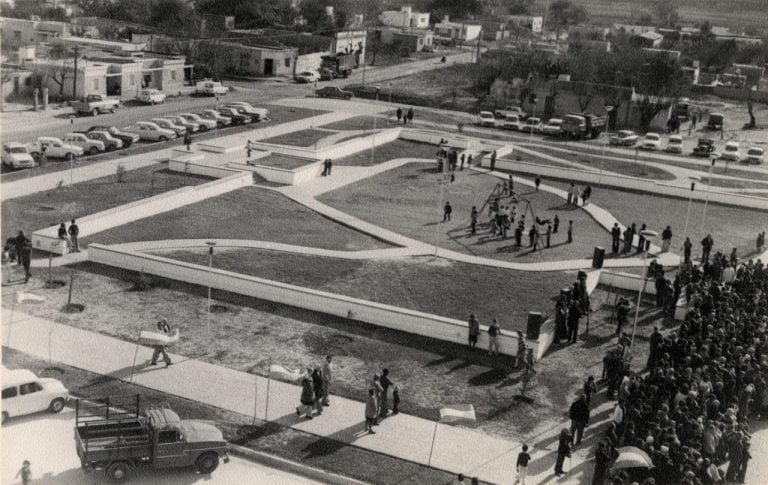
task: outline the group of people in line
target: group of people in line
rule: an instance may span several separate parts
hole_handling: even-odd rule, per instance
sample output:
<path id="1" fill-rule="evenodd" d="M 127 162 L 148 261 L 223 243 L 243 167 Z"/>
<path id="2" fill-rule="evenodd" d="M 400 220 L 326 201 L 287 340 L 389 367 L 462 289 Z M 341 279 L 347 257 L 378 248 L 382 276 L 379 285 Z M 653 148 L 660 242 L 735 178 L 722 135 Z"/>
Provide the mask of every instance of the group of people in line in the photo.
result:
<path id="1" fill-rule="evenodd" d="M 566 344 L 577 344 L 578 338 L 580 321 L 584 316 L 588 316 L 591 310 L 589 294 L 587 290 L 586 282 L 587 274 L 580 270 L 576 283 L 575 281 L 570 289 L 561 291 L 555 306 L 555 331 L 554 344 L 560 345 L 564 339 Z"/>
<path id="2" fill-rule="evenodd" d="M 73 218 L 68 229 L 63 221 L 58 228 L 58 238 L 63 241 L 66 241 L 69 249 L 73 252 L 80 252 L 78 239 L 79 237 L 79 227 Z"/>
<path id="3" fill-rule="evenodd" d="M 586 206 L 592 193 L 592 188 L 588 183 L 584 188 L 580 190 L 575 186 L 574 182 L 571 182 L 567 191 L 566 205 L 576 207 L 579 205 L 579 199 L 581 196 L 582 202 L 582 206 Z"/>
<path id="4" fill-rule="evenodd" d="M 402 108 L 398 108 L 396 111 L 396 115 L 398 124 L 402 121 L 403 124 L 412 124 L 414 116 L 414 112 L 412 106 L 406 111 Z"/>

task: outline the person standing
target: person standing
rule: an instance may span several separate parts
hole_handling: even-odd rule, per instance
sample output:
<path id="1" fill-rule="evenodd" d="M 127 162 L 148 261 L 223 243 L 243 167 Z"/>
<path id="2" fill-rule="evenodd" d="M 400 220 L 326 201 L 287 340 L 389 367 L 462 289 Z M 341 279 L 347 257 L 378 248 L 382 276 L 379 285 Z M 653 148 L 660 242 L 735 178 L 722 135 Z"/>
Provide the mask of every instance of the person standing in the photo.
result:
<path id="1" fill-rule="evenodd" d="M 396 111 L 397 123 L 400 124 L 400 121 L 403 115 L 403 111 L 402 108 L 399 107 Z"/>
<path id="2" fill-rule="evenodd" d="M 447 201 L 444 207 L 444 214 L 442 222 L 447 222 L 451 220 L 452 206 L 451 208 L 450 202 Z"/>
<path id="3" fill-rule="evenodd" d="M 323 406 L 329 406 L 329 396 L 330 386 L 332 378 L 332 355 L 327 355 L 322 367 L 323 389 L 323 400 L 322 402 Z"/>
<path id="4" fill-rule="evenodd" d="M 370 434 L 375 434 L 375 431 L 373 429 L 378 412 L 378 403 L 376 399 L 375 391 L 372 387 L 368 391 L 368 395 L 366 399 L 365 414 L 365 430 Z"/>
<path id="5" fill-rule="evenodd" d="M 711 234 L 707 234 L 701 241 L 702 250 L 702 254 L 701 263 L 704 264 L 708 262 L 711 250 L 713 246 L 713 240 Z"/>
<path id="6" fill-rule="evenodd" d="M 480 331 L 479 322 L 474 314 L 470 314 L 468 325 L 468 339 L 470 347 L 476 347 Z"/>
<path id="7" fill-rule="evenodd" d="M 547 225 L 546 238 L 546 248 L 550 248 L 550 244 L 552 231 L 552 225 L 550 224 Z"/>
<path id="8" fill-rule="evenodd" d="M 380 383 L 382 387 L 382 391 L 379 405 L 380 409 L 379 417 L 386 417 L 389 411 L 388 406 L 388 396 L 389 388 L 393 385 L 392 381 L 388 378 L 389 372 L 388 368 L 384 368 L 380 379 Z"/>
<path id="9" fill-rule="evenodd" d="M 474 155 L 470 154 L 469 155 L 467 158 L 467 166 L 468 168 L 472 166 L 473 156 Z"/>
<path id="10" fill-rule="evenodd" d="M 538 175 L 536 175 L 534 180 L 536 193 L 537 191 L 538 193 L 541 183 L 541 177 Z"/>
<path id="11" fill-rule="evenodd" d="M 498 337 L 500 330 L 497 319 L 494 318 L 491 324 L 488 329 L 489 341 L 489 353 L 493 356 L 499 354 L 499 348 Z"/>
<path id="12" fill-rule="evenodd" d="M 567 242 L 572 244 L 573 240 L 573 221 L 569 219 L 569 223 L 567 231 Z"/>
<path id="13" fill-rule="evenodd" d="M 527 351 L 527 345 L 525 336 L 522 331 L 517 331 L 517 352 L 515 356 L 515 369 L 519 368 L 520 366 L 524 364 Z"/>
<path id="14" fill-rule="evenodd" d="M 583 206 L 586 206 L 588 203 L 588 201 L 591 196 L 592 190 L 591 185 L 587 184 L 582 192 Z"/>
<path id="15" fill-rule="evenodd" d="M 571 438 L 567 429 L 562 429 L 560 433 L 556 460 L 554 472 L 558 477 L 564 474 L 563 467 L 565 458 L 571 456 Z"/>
<path id="16" fill-rule="evenodd" d="M 247 156 L 247 163 L 250 159 L 252 154 L 252 149 L 251 144 L 252 144 L 251 140 L 247 140 L 246 148 Z"/>
<path id="17" fill-rule="evenodd" d="M 671 245 L 673 235 L 672 233 L 671 226 L 668 225 L 662 232 L 662 252 L 668 252 Z"/>
<path id="18" fill-rule="evenodd" d="M 300 405 L 296 409 L 297 416 L 300 418 L 303 416 L 310 420 L 313 418 L 313 408 L 315 401 L 315 396 L 313 384 L 310 375 L 310 369 L 307 369 L 307 374 L 302 378 L 301 383 Z"/>
<path id="19" fill-rule="evenodd" d="M 462 153 L 460 159 L 460 169 L 458 170 L 462 171 L 464 170 L 465 158 L 466 157 L 465 153 Z"/>
<path id="20" fill-rule="evenodd" d="M 594 376 L 590 375 L 587 380 L 584 384 L 583 387 L 584 396 L 588 407 L 591 405 L 591 399 L 592 395 L 596 394 L 598 390 L 597 386 L 595 382 Z"/>
<path id="21" fill-rule="evenodd" d="M 15 476 L 15 478 L 21 478 L 22 485 L 27 485 L 31 483 L 32 472 L 31 469 L 31 465 L 29 460 L 24 460 L 22 466 L 19 470 Z"/>
<path id="22" fill-rule="evenodd" d="M 604 441 L 601 440 L 598 444 L 595 454 L 595 463 L 592 482 L 592 485 L 604 485 L 608 470 L 608 468 L 612 460 L 610 450 Z"/>
<path id="23" fill-rule="evenodd" d="M 12 244 L 15 252 L 17 263 L 20 267 L 22 264 L 19 254 L 21 253 L 22 249 L 26 244 L 30 243 L 30 240 L 26 236 L 23 230 L 19 230 L 17 236 L 12 240 Z"/>
<path id="24" fill-rule="evenodd" d="M 165 345 L 155 345 L 154 349 L 149 365 L 157 365 L 157 361 L 161 353 L 166 366 L 166 368 L 172 364 L 171 360 L 167 353 Z M 165 334 L 171 334 L 171 328 L 166 318 L 162 318 L 157 322 L 156 326 L 158 330 Z"/>
<path id="25" fill-rule="evenodd" d="M 80 252 L 79 249 L 78 239 L 79 235 L 79 227 L 74 219 L 72 219 L 68 231 L 71 240 L 71 244 L 74 252 Z"/>
<path id="26" fill-rule="evenodd" d="M 571 404 L 569 411 L 569 417 L 571 420 L 571 427 L 570 434 L 574 444 L 579 445 L 583 437 L 584 429 L 588 424 L 590 416 L 590 411 L 584 394 L 580 393 L 579 397 Z"/>
<path id="27" fill-rule="evenodd" d="M 573 204 L 573 199 L 575 188 L 574 184 L 575 183 L 571 182 L 567 192 L 567 205 L 570 206 Z"/>
<path id="28" fill-rule="evenodd" d="M 408 123 L 412 125 L 414 117 L 414 111 L 412 107 L 410 107 L 407 113 Z"/>
<path id="29" fill-rule="evenodd" d="M 581 310 L 577 299 L 572 299 L 569 307 L 568 314 L 567 324 L 568 330 L 568 342 L 573 344 L 577 343 L 578 334 L 579 322 L 581 315 Z"/>
<path id="30" fill-rule="evenodd" d="M 517 476 L 515 481 L 515 485 L 519 484 L 521 485 L 525 485 L 525 481 L 527 474 L 527 468 L 531 458 L 530 454 L 528 454 L 528 448 L 527 444 L 523 444 L 522 451 L 518 454 L 516 466 Z"/>
<path id="31" fill-rule="evenodd" d="M 637 252 L 639 253 L 644 252 L 646 239 L 643 233 L 646 229 L 646 224 L 642 224 L 640 230 L 638 238 Z"/>
<path id="32" fill-rule="evenodd" d="M 183 140 L 184 144 L 186 147 L 187 151 L 190 151 L 190 146 L 192 142 L 192 138 L 189 132 L 190 131 L 186 131 L 184 135 L 184 139 Z"/>
<path id="33" fill-rule="evenodd" d="M 32 275 L 30 271 L 31 263 L 31 259 L 32 247 L 31 242 L 27 239 L 21 247 L 21 248 L 17 254 L 19 261 L 22 266 L 24 270 L 25 275 L 25 279 L 24 283 L 26 284 L 29 280 Z"/>
<path id="34" fill-rule="evenodd" d="M 689 237 L 686 237 L 684 244 L 684 261 L 685 263 L 689 263 L 691 258 L 692 247 L 692 243 Z"/>
<path id="35" fill-rule="evenodd" d="M 472 207 L 471 216 L 471 234 L 476 234 L 476 231 L 478 219 L 479 215 L 475 205 Z"/>
<path id="36" fill-rule="evenodd" d="M 631 250 L 632 245 L 633 235 L 632 231 L 630 227 L 626 227 L 623 233 L 624 241 L 624 246 L 622 252 L 624 254 L 628 254 Z"/>
<path id="37" fill-rule="evenodd" d="M 495 167 L 497 155 L 497 151 L 495 150 L 491 153 L 490 162 L 490 169 L 491 171 L 495 170 Z"/>
<path id="38" fill-rule="evenodd" d="M 58 230 L 58 236 L 60 240 L 67 240 L 69 239 L 65 223 L 62 222 L 59 227 Z"/>
<path id="39" fill-rule="evenodd" d="M 535 252 L 537 249 L 539 244 L 540 236 L 537 227 L 534 225 L 532 229 L 533 233 L 532 238 L 532 252 Z"/>
<path id="40" fill-rule="evenodd" d="M 617 254 L 620 248 L 621 234 L 621 230 L 617 222 L 615 222 L 613 227 L 611 231 L 612 239 L 612 250 L 613 254 Z"/>
<path id="41" fill-rule="evenodd" d="M 374 426 L 378 425 L 378 417 L 381 411 L 381 406 L 384 390 L 384 389 L 381 383 L 381 378 L 379 374 L 374 374 L 370 387 L 374 390 L 374 394 L 376 398 L 377 408 L 376 413 L 373 424 Z"/>
<path id="42" fill-rule="evenodd" d="M 332 172 L 333 163 L 331 158 L 327 159 L 327 176 L 330 176 Z"/>
<path id="43" fill-rule="evenodd" d="M 556 214 L 553 220 L 553 233 L 555 234 L 557 233 L 559 229 L 560 221 L 558 215 Z"/>
<path id="44" fill-rule="evenodd" d="M 314 403 L 314 407 L 318 415 L 322 415 L 323 405 L 323 380 L 321 368 L 318 366 L 312 371 L 311 377 L 313 389 L 315 396 Z"/>

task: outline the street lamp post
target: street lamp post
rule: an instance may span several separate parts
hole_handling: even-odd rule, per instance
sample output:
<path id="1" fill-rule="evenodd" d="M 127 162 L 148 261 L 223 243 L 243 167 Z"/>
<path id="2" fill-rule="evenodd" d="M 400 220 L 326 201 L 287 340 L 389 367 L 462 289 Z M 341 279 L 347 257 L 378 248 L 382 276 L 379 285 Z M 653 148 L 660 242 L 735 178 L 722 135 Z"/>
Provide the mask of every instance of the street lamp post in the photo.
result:
<path id="1" fill-rule="evenodd" d="M 691 182 L 687 211 L 684 228 L 683 234 L 683 238 L 687 237 L 688 233 L 687 234 L 688 229 L 690 213 L 691 212 L 692 198 L 693 193 L 695 190 L 696 182 L 701 180 L 700 176 L 693 175 L 688 177 Z"/>
<path id="2" fill-rule="evenodd" d="M 207 298 L 207 323 L 208 327 L 209 337 L 213 337 L 211 335 L 211 286 L 209 283 L 208 287 Z M 209 270 L 212 269 L 213 261 L 213 257 L 214 247 L 217 243 L 213 241 L 205 241 L 209 248 Z"/>
<path id="3" fill-rule="evenodd" d="M 391 113 L 391 108 L 392 90 L 392 82 L 389 82 L 389 94 L 388 105 L 389 103 L 388 109 L 389 107 L 388 114 L 388 120 Z"/>
<path id="4" fill-rule="evenodd" d="M 630 344 L 630 354 L 632 351 L 636 332 L 636 328 L 639 316 L 639 311 L 643 294 L 645 291 L 648 279 L 647 269 L 645 265 L 650 240 L 657 237 L 658 235 L 657 231 L 648 230 L 644 230 L 639 233 L 644 239 L 645 246 L 643 249 L 643 261 L 644 277 L 643 284 L 638 294 L 638 297 L 634 319 L 631 339 Z"/>
<path id="5" fill-rule="evenodd" d="M 610 105 L 606 105 L 605 110 L 607 114 L 606 117 L 606 144 L 602 144 L 602 148 L 599 173 L 598 182 L 599 184 L 601 181 L 605 156 L 605 151 L 606 145 L 610 136 L 610 114 L 614 108 L 614 107 Z"/>
<path id="6" fill-rule="evenodd" d="M 371 143 L 370 160 L 370 164 L 373 165 L 374 161 L 375 140 L 376 132 L 375 134 L 377 117 L 375 114 L 373 117 L 373 128 L 374 132 L 371 137 L 372 141 Z M 377 106 L 379 100 L 380 86 L 376 86 L 376 98 Z"/>
<path id="7" fill-rule="evenodd" d="M 711 155 L 712 158 L 708 174 L 708 182 L 711 189 L 712 183 L 712 179 L 713 169 L 715 162 L 720 156 L 720 154 L 714 151 Z M 710 197 L 708 192 L 705 201 L 700 231 L 702 234 L 704 233 L 706 217 L 709 199 Z"/>

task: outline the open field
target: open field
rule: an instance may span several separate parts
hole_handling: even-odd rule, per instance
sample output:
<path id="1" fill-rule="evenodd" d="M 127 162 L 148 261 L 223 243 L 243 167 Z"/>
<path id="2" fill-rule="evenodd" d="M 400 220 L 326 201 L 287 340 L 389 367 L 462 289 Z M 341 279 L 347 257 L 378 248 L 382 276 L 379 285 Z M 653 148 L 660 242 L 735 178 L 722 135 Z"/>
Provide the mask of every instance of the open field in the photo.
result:
<path id="1" fill-rule="evenodd" d="M 572 283 L 573 275 L 562 273 L 529 273 L 453 262 L 439 258 L 423 257 L 393 260 L 364 261 L 310 256 L 254 249 L 221 250 L 215 257 L 215 267 L 255 276 L 439 315 L 464 320 L 473 311 L 484 323 L 497 316 L 502 327 L 511 330 L 524 330 L 528 311 L 549 312 L 553 306 L 552 300 L 560 289 Z M 156 253 L 166 257 L 199 264 L 207 264 L 207 255 L 203 252 L 177 251 L 172 253 L 162 252 Z M 504 281 L 515 282 L 508 285 L 499 283 Z"/>
<path id="2" fill-rule="evenodd" d="M 477 102 L 476 95 L 471 92 L 473 78 L 471 71 L 475 68 L 473 64 L 454 64 L 429 71 L 426 71 L 392 80 L 392 101 L 406 106 L 413 105 L 418 105 L 463 111 L 475 111 L 475 106 Z M 417 109 L 414 119 L 419 119 L 419 114 Z M 382 92 L 388 93 L 389 87 Z"/>
<path id="3" fill-rule="evenodd" d="M 37 230 L 99 212 L 185 186 L 193 186 L 214 180 L 208 177 L 184 174 L 167 170 L 163 165 L 159 164 L 126 172 L 122 183 L 118 182 L 116 175 L 99 178 L 84 182 L 9 200 L 2 202 L 2 236 L 6 238 L 16 234 L 22 228 L 28 235 Z"/>
<path id="4" fill-rule="evenodd" d="M 389 247 L 387 244 L 331 221 L 280 194 L 270 190 L 253 187 L 245 187 L 210 199 L 89 236 L 84 237 L 85 243 L 96 242 L 110 244 L 135 241 L 215 237 L 222 238 L 272 241 L 330 249 L 349 250 L 374 249 Z"/>
<path id="5" fill-rule="evenodd" d="M 377 146 L 371 150 L 364 150 L 352 155 L 339 159 L 333 160 L 334 165 L 345 166 L 365 166 L 377 164 L 398 158 L 416 158 L 435 159 L 437 151 L 437 147 L 433 145 L 399 139 L 382 145 Z"/>
<path id="6" fill-rule="evenodd" d="M 735 246 L 740 256 L 754 253 L 757 233 L 768 230 L 768 212 L 712 204 L 708 204 L 706 224 L 702 232 L 701 227 L 705 203 L 694 201 L 691 205 L 689 232 L 693 246 L 693 257 L 699 257 L 701 253 L 700 242 L 707 233 L 711 233 L 714 240 L 714 251 L 729 253 Z M 684 239 L 683 231 L 688 204 L 687 200 L 608 188 L 593 187 L 591 202 L 609 211 L 626 225 L 636 222 L 638 229 L 643 222 L 651 229 L 660 232 L 670 224 L 674 235 L 673 249 L 680 253 Z M 542 182 L 566 189 L 567 183 L 546 181 Z"/>
<path id="7" fill-rule="evenodd" d="M 594 245 L 603 246 L 610 241 L 608 233 L 603 229 L 583 210 L 565 206 L 565 200 L 546 192 L 537 192 L 526 186 L 519 186 L 523 197 L 528 198 L 536 218 L 551 219 L 557 214 L 561 221 L 558 233 L 552 235 L 551 248 L 531 253 L 528 244 L 527 232 L 535 216 L 526 211 L 526 203 L 523 199 L 515 203 L 509 198 L 501 198 L 500 205 L 517 206 L 518 215 L 527 214 L 526 231 L 521 248 L 515 247 L 513 228 L 504 240 L 489 233 L 487 209 L 480 214 L 480 226 L 476 235 L 471 235 L 469 228 L 471 208 L 475 205 L 479 211 L 500 179 L 473 171 L 458 171 L 455 183 L 440 183 L 441 175 L 435 172 L 434 165 L 413 163 L 394 169 L 320 196 L 318 200 L 362 219 L 401 234 L 444 248 L 481 256 L 511 261 L 530 262 L 584 258 L 591 257 Z M 451 203 L 453 211 L 451 222 L 442 223 L 443 207 L 446 201 Z M 566 231 L 569 219 L 574 221 L 574 243 L 567 244 Z M 546 231 L 546 225 L 539 225 L 539 231 Z"/>

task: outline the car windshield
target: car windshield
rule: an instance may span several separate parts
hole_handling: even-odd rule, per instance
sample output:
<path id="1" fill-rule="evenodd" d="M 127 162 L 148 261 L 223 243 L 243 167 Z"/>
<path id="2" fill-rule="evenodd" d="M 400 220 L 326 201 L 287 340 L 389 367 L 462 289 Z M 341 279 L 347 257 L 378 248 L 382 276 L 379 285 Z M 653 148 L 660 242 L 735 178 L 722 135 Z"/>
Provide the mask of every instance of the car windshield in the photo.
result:
<path id="1" fill-rule="evenodd" d="M 762 149 L 753 148 L 748 150 L 748 155 L 755 155 L 762 156 L 764 152 Z"/>
<path id="2" fill-rule="evenodd" d="M 671 144 L 681 144 L 682 142 L 682 140 L 680 139 L 675 139 L 673 138 L 669 140 L 670 145 Z"/>
<path id="3" fill-rule="evenodd" d="M 26 149 L 23 147 L 11 147 L 6 150 L 10 153 L 18 154 L 27 153 Z"/>
<path id="4" fill-rule="evenodd" d="M 646 137 L 648 140 L 657 140 L 659 139 L 659 135 L 655 134 L 650 134 L 646 135 Z"/>
<path id="5" fill-rule="evenodd" d="M 737 151 L 739 147 L 738 145 L 730 144 L 726 146 L 726 151 Z"/>

